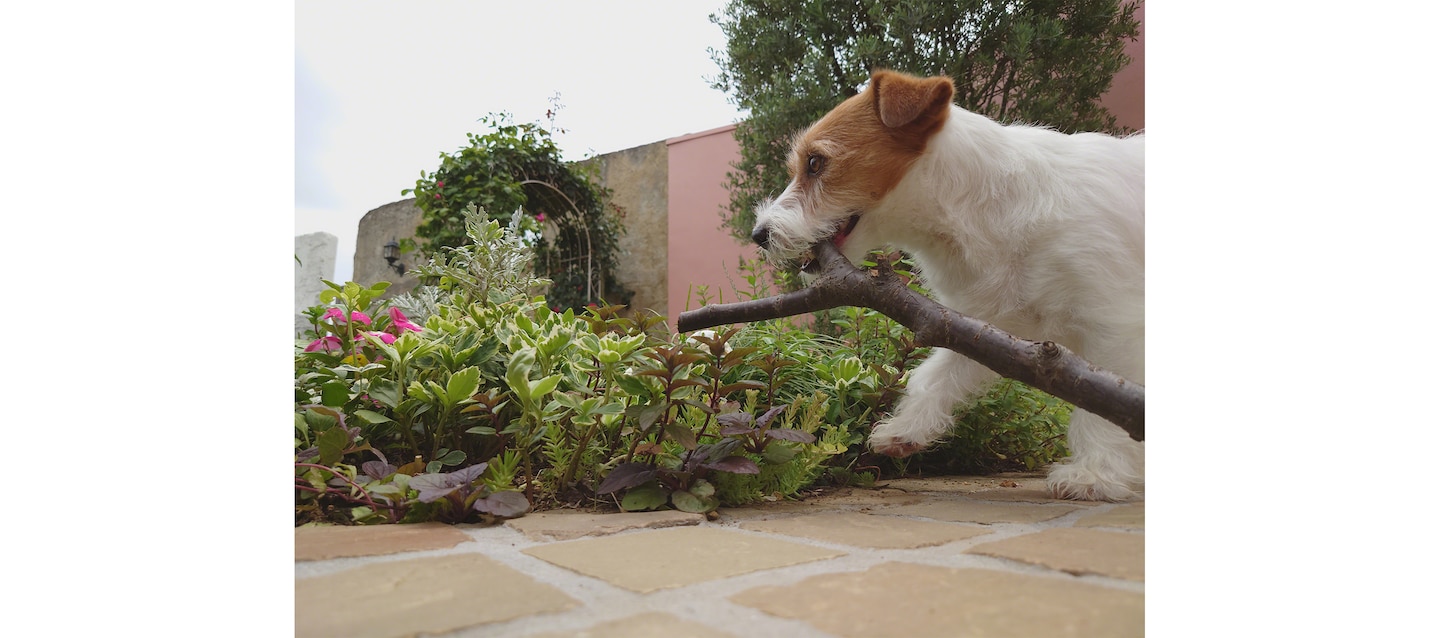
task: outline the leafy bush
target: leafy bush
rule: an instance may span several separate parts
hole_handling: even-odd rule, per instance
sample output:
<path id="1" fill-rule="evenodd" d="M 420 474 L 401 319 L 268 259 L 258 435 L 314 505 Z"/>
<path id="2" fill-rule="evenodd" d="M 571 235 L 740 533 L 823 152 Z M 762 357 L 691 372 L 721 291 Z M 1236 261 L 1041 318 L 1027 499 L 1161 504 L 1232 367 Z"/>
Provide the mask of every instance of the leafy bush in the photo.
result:
<path id="1" fill-rule="evenodd" d="M 873 310 L 839 309 L 819 321 L 830 335 L 799 329 L 789 318 L 679 336 L 670 334 L 659 316 L 626 316 L 619 305 L 558 312 L 533 292 L 545 284 L 529 271 L 529 249 L 508 229 L 474 209 L 465 214 L 470 244 L 441 250 L 420 272 L 429 285 L 387 302 L 378 300 L 388 285 L 328 284 L 323 306 L 309 310 L 313 334 L 297 343 L 295 395 L 296 521 L 328 520 L 340 522 L 486 521 L 515 516 L 535 507 L 606 502 L 630 511 L 671 507 L 697 513 L 765 498 L 787 497 L 820 480 L 860 483 L 917 469 L 967 471 L 1036 467 L 1064 454 L 1063 435 L 1068 406 L 1017 384 L 1003 384 L 965 415 L 941 454 L 921 454 L 919 464 L 870 455 L 863 444 L 870 427 L 900 397 L 908 371 L 925 355 L 903 328 Z M 770 294 L 758 265 L 749 263 L 745 297 Z"/>
<path id="2" fill-rule="evenodd" d="M 553 308 L 577 308 L 603 300 L 626 304 L 632 294 L 616 279 L 614 272 L 621 253 L 618 243 L 623 212 L 610 201 L 610 191 L 599 184 L 593 166 L 562 161 L 560 150 L 545 127 L 535 124 L 515 124 L 507 114 L 494 114 L 481 120 L 493 130 L 485 134 L 468 134 L 468 145 L 453 153 L 440 155 L 440 166 L 433 172 L 423 173 L 413 189 L 404 189 L 401 194 L 413 194 L 424 218 L 416 231 L 427 252 L 459 247 L 471 241 L 465 223 L 467 212 L 477 209 L 487 210 L 500 222 L 522 231 L 534 249 L 535 266 L 551 285 L 546 295 Z"/>
<path id="3" fill-rule="evenodd" d="M 368 522 L 435 519 L 458 521 L 514 516 L 530 505 L 611 498 L 631 510 L 668 505 L 694 511 L 712 510 L 722 502 L 709 479 L 724 473 L 759 473 L 765 465 L 782 465 L 777 449 L 788 448 L 813 464 L 815 434 L 766 427 L 785 406 L 774 403 L 773 382 L 742 378 L 737 370 L 760 356 L 753 349 L 731 348 L 728 342 L 739 330 L 688 339 L 658 331 L 660 317 L 623 317 L 618 305 L 557 312 L 529 292 L 544 282 L 528 274 L 528 261 L 511 231 L 471 210 L 465 226 L 474 243 L 445 250 L 420 270 L 432 288 L 389 302 L 377 301 L 387 285 L 333 284 L 321 298 L 332 307 L 311 309 L 313 335 L 296 345 L 296 455 L 297 519 L 347 519 Z M 411 321 L 402 306 L 425 312 L 424 326 Z M 761 414 L 737 417 L 742 407 Z"/>

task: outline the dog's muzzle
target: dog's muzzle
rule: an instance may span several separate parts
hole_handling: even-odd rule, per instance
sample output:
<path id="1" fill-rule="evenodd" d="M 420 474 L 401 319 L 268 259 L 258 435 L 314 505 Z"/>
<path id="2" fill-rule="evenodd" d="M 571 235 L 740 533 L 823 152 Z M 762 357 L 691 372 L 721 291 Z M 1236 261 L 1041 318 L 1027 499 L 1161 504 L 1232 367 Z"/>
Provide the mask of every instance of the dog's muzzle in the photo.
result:
<path id="1" fill-rule="evenodd" d="M 758 227 L 752 232 L 751 239 L 762 249 L 769 250 L 770 234 L 768 226 L 763 225 Z"/>

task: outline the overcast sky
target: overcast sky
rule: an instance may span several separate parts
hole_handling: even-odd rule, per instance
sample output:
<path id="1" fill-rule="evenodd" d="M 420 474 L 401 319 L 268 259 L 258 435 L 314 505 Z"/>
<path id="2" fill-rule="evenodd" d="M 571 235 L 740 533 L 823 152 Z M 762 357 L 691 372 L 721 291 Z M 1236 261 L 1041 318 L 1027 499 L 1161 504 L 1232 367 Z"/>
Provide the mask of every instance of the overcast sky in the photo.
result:
<path id="1" fill-rule="evenodd" d="M 556 93 L 562 106 L 555 124 L 569 131 L 556 137 L 566 159 L 579 159 L 734 123 L 741 115 L 722 92 L 709 87 L 718 70 L 708 49 L 724 50 L 724 33 L 707 18 L 724 6 L 723 0 L 598 2 L 572 0 L 545 2 L 395 2 L 307 0 L 295 4 L 295 233 L 329 232 L 339 239 L 335 278 L 343 282 L 351 276 L 358 220 L 369 210 L 403 198 L 400 190 L 413 187 L 421 172 L 437 169 L 440 155 L 465 146 L 467 132 L 487 132 L 478 119 L 493 112 L 511 112 L 517 122 L 542 121 Z"/>

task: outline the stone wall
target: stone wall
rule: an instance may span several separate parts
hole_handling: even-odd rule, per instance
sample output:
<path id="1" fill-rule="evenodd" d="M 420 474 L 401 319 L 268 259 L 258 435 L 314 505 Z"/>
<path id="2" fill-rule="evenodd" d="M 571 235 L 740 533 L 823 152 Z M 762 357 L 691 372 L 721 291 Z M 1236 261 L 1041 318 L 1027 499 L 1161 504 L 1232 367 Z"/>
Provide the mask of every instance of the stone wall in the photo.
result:
<path id="1" fill-rule="evenodd" d="M 309 326 L 309 322 L 299 314 L 304 310 L 319 304 L 319 293 L 327 288 L 321 280 L 333 280 L 335 273 L 335 264 L 338 247 L 338 237 L 327 233 L 319 232 L 295 237 L 294 255 L 298 260 L 295 264 L 295 323 L 297 337 Z"/>
<path id="2" fill-rule="evenodd" d="M 641 311 L 651 309 L 663 315 L 667 312 L 668 206 L 668 155 L 666 142 L 661 141 L 599 156 L 588 161 L 598 163 L 600 183 L 613 191 L 613 201 L 624 213 L 623 227 L 627 230 L 619 239 L 621 254 L 618 258 L 616 278 L 634 293 L 630 306 L 632 310 Z"/>
<path id="3" fill-rule="evenodd" d="M 383 257 L 383 246 L 393 239 L 414 238 L 416 229 L 421 222 L 422 212 L 415 204 L 414 197 L 381 206 L 367 213 L 359 222 L 354 260 L 353 280 L 366 287 L 380 281 L 388 281 L 392 284 L 382 298 L 387 298 L 410 291 L 418 285 L 418 281 L 408 269 L 425 262 L 422 254 L 416 251 L 401 255 L 396 264 L 403 263 L 407 268 L 406 274 L 402 276 L 389 266 Z"/>
<path id="4" fill-rule="evenodd" d="M 613 191 L 613 202 L 624 211 L 623 225 L 627 231 L 619 238 L 620 255 L 618 260 L 617 279 L 634 294 L 630 306 L 636 310 L 652 309 L 659 314 L 667 313 L 668 207 L 668 153 L 666 141 L 661 141 L 599 156 L 585 161 L 597 164 L 599 182 Z M 367 286 L 382 280 L 392 282 L 385 298 L 410 291 L 419 283 L 412 275 L 399 276 L 383 259 L 383 245 L 393 239 L 413 238 L 423 214 L 410 198 L 381 206 L 367 213 L 359 222 L 352 280 Z M 423 256 L 413 251 L 398 260 L 410 267 L 423 262 Z"/>

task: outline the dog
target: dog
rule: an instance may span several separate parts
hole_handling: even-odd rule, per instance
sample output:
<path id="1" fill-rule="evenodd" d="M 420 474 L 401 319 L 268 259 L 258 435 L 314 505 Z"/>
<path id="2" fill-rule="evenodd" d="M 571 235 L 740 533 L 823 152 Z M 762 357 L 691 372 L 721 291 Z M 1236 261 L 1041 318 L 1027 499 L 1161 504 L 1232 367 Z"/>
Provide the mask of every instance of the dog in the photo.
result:
<path id="1" fill-rule="evenodd" d="M 887 245 L 911 255 L 923 281 L 940 303 L 1025 339 L 1058 341 L 1090 362 L 1137 383 L 1144 384 L 1144 134 L 1119 137 L 1096 133 L 1065 134 L 1043 127 L 1000 123 L 952 104 L 955 84 L 948 77 L 919 77 L 884 69 L 873 73 L 868 85 L 795 137 L 787 166 L 793 180 L 777 198 L 759 205 L 752 238 L 772 260 L 792 260 L 814 243 L 829 238 L 852 263 Z M 978 399 L 999 375 L 956 352 L 938 348 L 914 373 L 893 415 L 874 426 L 868 442 L 873 451 L 900 458 L 926 448 L 953 428 L 955 405 Z M 1125 501 L 1143 490 L 1144 448 L 1117 425 L 1078 408 L 1072 414 L 1068 437 L 1072 458 L 1050 467 L 1046 484 L 1056 498 Z"/>

